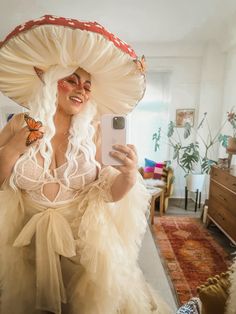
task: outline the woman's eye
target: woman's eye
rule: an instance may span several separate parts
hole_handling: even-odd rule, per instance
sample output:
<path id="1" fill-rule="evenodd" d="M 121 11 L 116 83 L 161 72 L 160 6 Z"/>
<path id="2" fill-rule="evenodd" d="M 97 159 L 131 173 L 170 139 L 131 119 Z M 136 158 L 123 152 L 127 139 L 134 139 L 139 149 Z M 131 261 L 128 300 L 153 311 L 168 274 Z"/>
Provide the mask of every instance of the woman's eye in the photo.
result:
<path id="1" fill-rule="evenodd" d="M 91 92 L 91 87 L 89 86 L 84 86 L 85 91 L 90 92 Z"/>
<path id="2" fill-rule="evenodd" d="M 67 82 L 69 82 L 71 84 L 77 84 L 76 81 L 68 79 Z"/>

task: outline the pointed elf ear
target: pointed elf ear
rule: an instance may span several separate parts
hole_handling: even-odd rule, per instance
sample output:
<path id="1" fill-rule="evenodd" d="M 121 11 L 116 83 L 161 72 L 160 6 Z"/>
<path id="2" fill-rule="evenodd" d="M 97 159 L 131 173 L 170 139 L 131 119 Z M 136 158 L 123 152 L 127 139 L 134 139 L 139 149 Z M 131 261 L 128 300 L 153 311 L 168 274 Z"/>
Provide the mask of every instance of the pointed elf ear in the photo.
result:
<path id="1" fill-rule="evenodd" d="M 40 80 L 44 83 L 43 77 L 44 71 L 39 68 L 34 66 L 34 69 L 36 73 Z"/>

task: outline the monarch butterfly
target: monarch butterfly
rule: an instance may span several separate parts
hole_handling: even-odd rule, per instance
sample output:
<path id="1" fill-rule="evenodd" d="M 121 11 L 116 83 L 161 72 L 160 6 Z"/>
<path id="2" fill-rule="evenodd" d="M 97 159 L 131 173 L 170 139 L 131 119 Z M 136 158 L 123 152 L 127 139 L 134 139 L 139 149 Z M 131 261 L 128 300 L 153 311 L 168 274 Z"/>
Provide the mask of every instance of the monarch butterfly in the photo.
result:
<path id="1" fill-rule="evenodd" d="M 43 132 L 39 131 L 39 128 L 42 127 L 42 122 L 40 121 L 36 121 L 27 114 L 25 114 L 24 117 L 25 121 L 30 132 L 26 140 L 26 146 L 28 146 L 32 144 L 34 142 L 43 137 Z"/>

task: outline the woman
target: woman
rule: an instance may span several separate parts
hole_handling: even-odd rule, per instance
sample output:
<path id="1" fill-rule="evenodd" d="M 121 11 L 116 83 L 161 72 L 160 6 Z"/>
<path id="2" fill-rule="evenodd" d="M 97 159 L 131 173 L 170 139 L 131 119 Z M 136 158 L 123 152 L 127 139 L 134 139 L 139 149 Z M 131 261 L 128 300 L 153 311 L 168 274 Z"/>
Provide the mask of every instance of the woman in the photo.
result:
<path id="1" fill-rule="evenodd" d="M 101 167 L 99 155 L 99 133 L 95 131 L 100 113 L 111 112 L 127 113 L 143 94 L 144 82 L 143 74 L 133 61 L 133 51 L 125 44 L 120 42 L 119 48 L 113 45 L 120 41 L 96 23 L 84 23 L 74 20 L 46 16 L 17 27 L 2 43 L 0 49 L 0 72 L 2 79 L 0 83 L 1 91 L 29 109 L 29 113 L 35 120 L 24 114 L 14 116 L 0 134 L 0 182 L 2 186 L 0 211 L 1 217 L 1 313 L 40 313 L 99 314 L 126 313 L 130 314 L 169 313 L 165 306 L 152 291 L 145 281 L 137 263 L 138 251 L 146 225 L 145 214 L 148 198 L 146 191 L 137 175 L 137 157 L 133 145 L 118 145 L 111 154 L 124 164 L 116 169 L 109 167 Z"/>

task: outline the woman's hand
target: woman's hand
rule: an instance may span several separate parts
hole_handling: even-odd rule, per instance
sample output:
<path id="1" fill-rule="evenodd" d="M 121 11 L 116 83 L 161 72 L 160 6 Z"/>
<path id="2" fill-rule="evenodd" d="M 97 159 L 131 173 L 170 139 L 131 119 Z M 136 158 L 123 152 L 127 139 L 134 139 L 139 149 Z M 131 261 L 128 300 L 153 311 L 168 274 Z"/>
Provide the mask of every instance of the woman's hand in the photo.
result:
<path id="1" fill-rule="evenodd" d="M 137 164 L 138 160 L 136 150 L 134 145 L 129 144 L 125 145 L 114 145 L 114 151 L 110 152 L 111 156 L 122 162 L 122 165 L 118 166 L 113 166 L 121 172 L 116 178 L 112 185 L 111 190 L 113 201 L 118 201 L 124 197 L 134 185 L 136 181 L 137 171 Z"/>
<path id="2" fill-rule="evenodd" d="M 22 114 L 13 117 L 4 128 L 0 131 L 0 187 L 4 181 L 10 176 L 13 168 L 15 164 L 19 157 L 27 151 L 31 145 L 35 145 L 38 143 L 37 136 L 30 137 L 30 139 L 35 139 L 29 147 L 27 139 L 29 139 L 29 134 L 36 135 L 31 132 L 35 130 L 29 130 L 28 126 L 21 128 L 20 125 L 22 125 Z M 40 134 L 41 138 L 44 132 L 43 127 L 42 126 L 38 130 Z"/>
<path id="3" fill-rule="evenodd" d="M 128 178 L 132 178 L 132 177 L 136 178 L 137 166 L 137 164 L 138 160 L 135 146 L 130 144 L 124 145 L 119 145 L 117 144 L 113 146 L 114 150 L 110 153 L 112 157 L 120 161 L 121 161 L 122 165 L 118 166 L 113 166 L 117 169 L 125 176 Z"/>
<path id="4" fill-rule="evenodd" d="M 5 146 L 6 149 L 10 151 L 14 152 L 19 155 L 19 156 L 23 154 L 28 150 L 30 146 L 35 145 L 38 143 L 38 140 L 34 141 L 31 145 L 26 145 L 26 141 L 30 133 L 30 132 L 27 126 L 22 128 L 14 134 Z M 43 133 L 43 129 L 42 127 L 40 131 Z"/>

